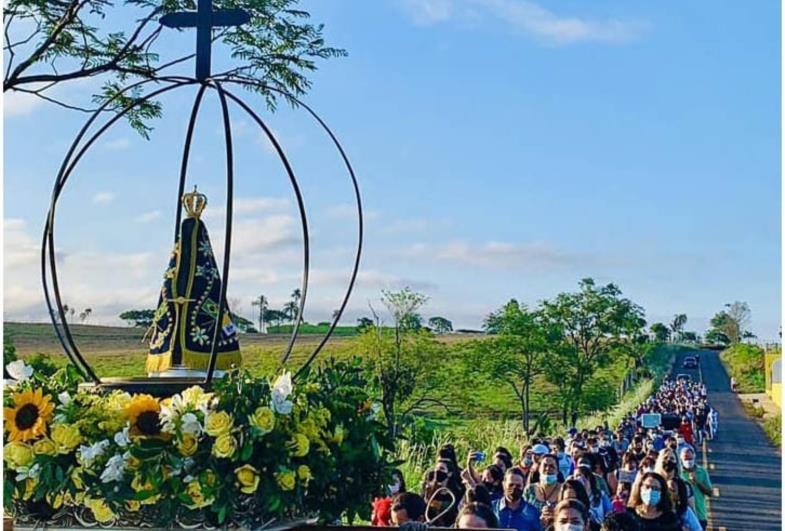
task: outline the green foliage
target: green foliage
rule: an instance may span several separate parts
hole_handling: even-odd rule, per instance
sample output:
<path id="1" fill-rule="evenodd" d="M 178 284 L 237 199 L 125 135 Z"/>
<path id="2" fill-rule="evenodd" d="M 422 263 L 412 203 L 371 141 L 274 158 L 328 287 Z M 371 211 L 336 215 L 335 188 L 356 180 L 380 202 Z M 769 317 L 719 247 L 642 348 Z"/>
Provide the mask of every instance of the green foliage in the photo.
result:
<path id="1" fill-rule="evenodd" d="M 753 337 L 755 336 L 745 329 L 749 322 L 751 313 L 747 302 L 736 301 L 735 303 L 725 304 L 725 309 L 719 312 L 713 316 L 710 322 L 710 328 L 706 335 L 706 342 L 726 345 L 739 343 L 742 338 Z"/>
<path id="2" fill-rule="evenodd" d="M 763 422 L 763 429 L 772 443 L 779 448 L 782 446 L 782 416 L 780 412 L 778 414 L 768 419 Z"/>
<path id="3" fill-rule="evenodd" d="M 536 379 L 546 372 L 546 368 L 550 361 L 548 357 L 552 350 L 557 336 L 539 316 L 513 299 L 502 308 L 487 317 L 486 326 L 494 330 L 494 335 L 488 339 L 477 343 L 471 365 L 472 369 L 478 369 L 485 378 L 498 380 L 510 386 L 520 405 L 523 430 L 528 432 L 531 406 L 530 394 Z"/>
<path id="4" fill-rule="evenodd" d="M 170 68 L 193 58 L 191 54 L 180 57 L 171 56 L 156 42 L 164 29 L 156 22 L 164 13 L 196 9 L 195 0 L 87 0 L 76 2 L 43 2 L 39 0 L 9 0 L 4 6 L 7 61 L 4 91 L 11 89 L 37 95 L 70 108 L 85 110 L 53 98 L 47 91 L 56 84 L 95 76 L 103 80 L 103 87 L 92 96 L 95 103 L 102 103 L 117 97 L 109 108 L 116 111 L 128 104 L 139 101 L 140 91 L 134 90 L 118 97 L 122 88 L 140 80 L 159 79 L 173 73 Z M 245 26 L 225 28 L 213 37 L 226 45 L 239 66 L 227 72 L 213 74 L 216 79 L 261 82 L 254 90 L 261 94 L 271 110 L 275 109 L 280 95 L 274 88 L 297 97 L 305 94 L 312 84 L 306 75 L 316 70 L 318 60 L 347 55 L 346 51 L 325 45 L 322 26 L 309 23 L 309 13 L 295 8 L 298 0 L 214 0 L 214 8 L 242 8 L 250 14 L 251 20 Z M 163 108 L 157 103 L 149 102 L 136 106 L 126 116 L 131 126 L 146 138 L 151 128 L 150 121 L 160 116 Z M 129 28 L 120 22 L 135 21 Z"/>
<path id="5" fill-rule="evenodd" d="M 755 345 L 741 344 L 736 344 L 724 350 L 719 356 L 731 376 L 736 378 L 738 389 L 740 393 L 757 393 L 765 391 L 765 357 L 763 349 Z"/>
<path id="6" fill-rule="evenodd" d="M 428 325 L 434 332 L 439 333 L 447 333 L 453 331 L 453 326 L 451 321 L 443 317 L 437 316 L 431 317 L 428 321 Z"/>
<path id="7" fill-rule="evenodd" d="M 654 323 L 650 326 L 650 330 L 654 335 L 656 341 L 661 342 L 667 342 L 670 338 L 670 330 L 664 323 L 658 322 Z"/>
<path id="8" fill-rule="evenodd" d="M 4 331 L 3 338 L 3 368 L 10 363 L 17 360 L 16 349 L 13 342 L 11 335 L 6 331 Z"/>
<path id="9" fill-rule="evenodd" d="M 566 423 L 588 410 L 589 406 L 585 401 L 584 387 L 596 370 L 622 360 L 617 355 L 629 350 L 628 344 L 639 336 L 645 324 L 643 308 L 621 296 L 621 291 L 614 283 L 598 287 L 592 279 L 583 279 L 579 284 L 579 291 L 574 293 L 560 293 L 552 301 L 543 301 L 541 311 L 545 324 L 558 332 L 563 341 L 559 348 L 553 349 L 553 360 L 548 365 L 547 379 L 559 389 L 558 398 L 562 411 L 562 421 Z"/>
<path id="10" fill-rule="evenodd" d="M 4 476 L 9 479 L 36 466 L 37 479 L 12 483 L 5 498 L 5 510 L 19 521 L 31 522 L 58 509 L 64 498 L 84 500 L 61 508 L 67 513 L 78 511 L 84 516 L 90 515 L 79 506 L 87 506 L 103 524 L 136 511 L 135 518 L 155 526 L 170 526 L 173 521 L 206 521 L 213 525 L 253 527 L 263 520 L 318 516 L 321 521 L 369 519 L 372 497 L 381 495 L 391 473 L 393 445 L 384 425 L 377 420 L 359 359 L 348 361 L 330 361 L 306 374 L 292 386 L 284 376 L 272 383 L 244 372 L 233 373 L 215 383 L 210 395 L 193 386 L 169 402 L 158 403 L 149 397 L 127 395 L 118 391 L 104 395 L 77 390 L 78 379 L 71 370 L 62 369 L 50 377 L 37 373 L 14 389 L 6 388 L 3 399 L 7 407 L 18 407 L 16 392 L 28 389 L 42 390 L 45 401 L 54 405 L 54 416 L 45 420 L 43 432 L 14 447 L 14 457 L 5 461 Z M 141 416 L 155 414 L 163 435 L 140 434 Z M 99 443 L 103 448 L 88 459 L 85 448 Z M 69 394 L 65 401 L 57 397 L 66 390 Z M 214 423 L 209 421 L 222 415 L 225 420 Z M 68 439 L 56 434 L 69 431 Z M 115 472 L 111 477 L 106 474 L 114 466 Z M 131 509 L 129 502 L 142 502 Z"/>
<path id="11" fill-rule="evenodd" d="M 143 309 L 141 310 L 128 310 L 119 314 L 119 318 L 127 322 L 132 326 L 145 328 L 151 326 L 155 315 L 155 310 L 149 309 Z"/>

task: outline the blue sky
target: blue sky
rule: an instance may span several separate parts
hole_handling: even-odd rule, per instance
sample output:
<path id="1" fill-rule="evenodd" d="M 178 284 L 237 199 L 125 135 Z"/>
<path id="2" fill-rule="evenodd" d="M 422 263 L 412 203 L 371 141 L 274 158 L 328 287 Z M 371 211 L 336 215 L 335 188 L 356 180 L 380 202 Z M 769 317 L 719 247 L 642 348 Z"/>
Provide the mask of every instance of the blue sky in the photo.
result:
<path id="1" fill-rule="evenodd" d="M 463 327 L 479 327 L 484 316 L 513 296 L 533 305 L 562 291 L 575 289 L 581 277 L 617 283 L 625 294 L 646 308 L 650 323 L 687 312 L 688 328 L 703 332 L 710 316 L 728 302 L 746 300 L 752 309 L 751 329 L 763 339 L 776 339 L 780 320 L 780 20 L 778 3 L 598 1 L 536 2 L 521 0 L 394 0 L 364 1 L 302 2 L 316 22 L 324 22 L 328 43 L 348 49 L 349 57 L 322 62 L 307 99 L 339 134 L 360 178 L 368 223 L 361 277 L 346 322 L 377 308 L 379 290 L 409 285 L 430 295 L 424 316 L 443 315 Z M 123 308 L 153 306 L 171 242 L 179 152 L 193 91 L 185 90 L 164 99 L 165 115 L 148 143 L 120 123 L 84 158 L 63 198 L 57 225 L 65 298 L 78 308 L 93 307 L 93 322 L 111 323 Z M 84 116 L 13 95 L 5 106 L 5 319 L 42 319 L 36 250 L 55 171 Z M 238 204 L 229 298 L 242 314 L 251 315 L 250 299 L 262 292 L 281 305 L 299 281 L 300 241 L 293 200 L 279 164 L 251 121 L 236 109 L 232 116 L 237 145 Z M 351 192 L 330 144 L 302 112 L 284 108 L 269 119 L 303 181 L 315 246 L 309 320 L 324 320 L 337 305 L 350 263 L 354 234 L 350 212 Z M 210 198 L 208 221 L 215 248 L 220 247 L 223 153 L 217 102 L 210 98 L 200 122 L 191 178 Z M 171 33 L 163 41 L 170 50 L 190 50 L 194 35 Z M 62 87 L 63 96 L 78 100 L 91 93 L 92 81 Z M 245 93 L 245 99 L 263 111 L 260 101 Z M 226 61 L 217 49 L 215 71 Z"/>

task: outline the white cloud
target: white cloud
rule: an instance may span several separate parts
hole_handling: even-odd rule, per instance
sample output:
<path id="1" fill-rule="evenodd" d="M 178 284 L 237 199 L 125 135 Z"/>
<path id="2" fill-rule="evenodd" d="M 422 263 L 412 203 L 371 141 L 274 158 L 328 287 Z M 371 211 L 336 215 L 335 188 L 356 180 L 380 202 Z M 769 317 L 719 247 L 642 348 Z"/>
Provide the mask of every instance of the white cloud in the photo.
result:
<path id="1" fill-rule="evenodd" d="M 130 145 L 130 139 L 124 137 L 111 140 L 104 143 L 104 148 L 110 150 L 122 150 L 127 149 Z"/>
<path id="2" fill-rule="evenodd" d="M 107 204 L 111 203 L 114 199 L 115 195 L 109 192 L 98 192 L 93 196 L 92 201 L 95 204 Z"/>
<path id="3" fill-rule="evenodd" d="M 40 244 L 29 235 L 26 231 L 26 224 L 24 220 L 20 219 L 7 219 L 4 223 L 4 268 L 23 266 L 21 267 L 31 267 L 39 261 L 40 257 Z"/>
<path id="4" fill-rule="evenodd" d="M 160 218 L 162 214 L 160 210 L 152 210 L 154 211 L 149 211 L 142 214 L 134 218 L 134 222 L 139 223 L 149 223 L 156 220 Z"/>
<path id="5" fill-rule="evenodd" d="M 492 241 L 478 244 L 461 241 L 454 241 L 449 243 L 432 245 L 421 243 L 413 244 L 401 252 L 401 256 L 408 259 L 415 258 L 495 268 L 505 268 L 570 266 L 594 261 L 591 257 L 564 253 L 544 244 L 516 244 Z"/>
<path id="6" fill-rule="evenodd" d="M 548 44 L 565 45 L 582 42 L 596 42 L 619 43 L 636 39 L 647 27 L 640 22 L 626 21 L 611 18 L 598 20 L 574 16 L 561 16 L 530 0 L 404 0 L 403 6 L 416 24 L 427 25 L 442 23 L 452 20 L 473 21 L 487 17 L 498 19 L 516 30 L 532 36 Z"/>
<path id="7" fill-rule="evenodd" d="M 9 91 L 4 94 L 3 99 L 3 107 L 4 115 L 9 117 L 26 116 L 34 112 L 34 110 L 42 105 L 45 101 L 33 94 L 15 91 Z"/>

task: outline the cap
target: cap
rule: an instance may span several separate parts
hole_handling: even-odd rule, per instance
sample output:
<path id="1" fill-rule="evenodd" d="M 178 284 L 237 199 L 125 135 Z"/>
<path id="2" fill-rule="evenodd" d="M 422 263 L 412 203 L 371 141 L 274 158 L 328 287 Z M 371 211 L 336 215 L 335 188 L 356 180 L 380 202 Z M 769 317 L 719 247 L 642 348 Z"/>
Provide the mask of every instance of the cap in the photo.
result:
<path id="1" fill-rule="evenodd" d="M 532 448 L 532 452 L 536 455 L 543 455 L 549 453 L 549 449 L 546 445 L 542 444 L 537 444 Z"/>

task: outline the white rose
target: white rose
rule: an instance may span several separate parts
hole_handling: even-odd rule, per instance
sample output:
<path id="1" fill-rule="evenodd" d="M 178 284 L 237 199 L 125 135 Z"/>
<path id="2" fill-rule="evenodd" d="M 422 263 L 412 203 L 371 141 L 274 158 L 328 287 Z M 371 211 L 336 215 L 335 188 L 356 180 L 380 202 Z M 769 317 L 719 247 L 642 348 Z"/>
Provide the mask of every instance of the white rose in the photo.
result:
<path id="1" fill-rule="evenodd" d="M 17 360 L 10 363 L 6 366 L 6 369 L 11 378 L 12 379 L 18 382 L 22 382 L 30 378 L 33 374 L 33 368 L 25 364 L 24 360 Z"/>

